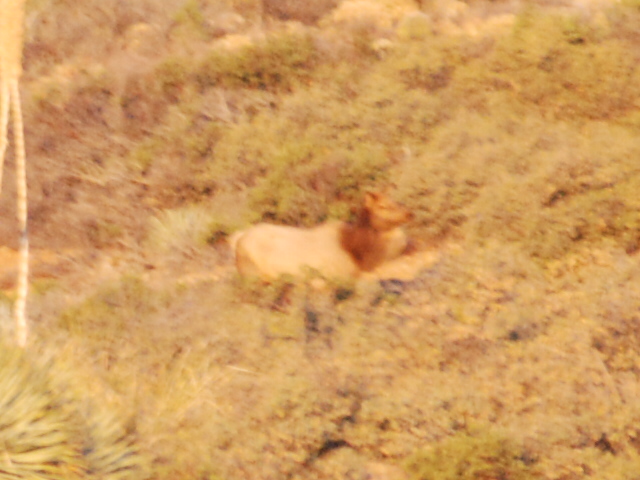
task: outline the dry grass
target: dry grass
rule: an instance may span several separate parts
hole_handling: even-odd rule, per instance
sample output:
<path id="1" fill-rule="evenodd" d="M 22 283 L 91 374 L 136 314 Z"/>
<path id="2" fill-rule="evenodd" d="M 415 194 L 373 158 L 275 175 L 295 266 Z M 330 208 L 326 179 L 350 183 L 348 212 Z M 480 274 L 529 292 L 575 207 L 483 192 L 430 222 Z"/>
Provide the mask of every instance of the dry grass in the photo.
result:
<path id="1" fill-rule="evenodd" d="M 507 438 L 527 461 L 519 466 L 535 478 L 565 478 L 577 469 L 613 475 L 618 471 L 635 471 L 638 460 L 635 444 L 637 347 L 630 341 L 618 346 L 609 329 L 630 334 L 637 305 L 637 260 L 619 252 L 593 251 L 543 270 L 514 247 L 497 243 L 483 248 L 451 249 L 411 282 L 369 283 L 322 292 L 285 284 L 249 290 L 228 271 L 214 284 L 210 280 L 184 287 L 152 289 L 135 279 L 123 279 L 41 325 L 38 335 L 44 340 L 57 331 L 70 336 L 67 342 L 82 346 L 83 356 L 92 359 L 93 388 L 110 390 L 110 398 L 135 417 L 140 445 L 154 460 L 152 471 L 162 478 L 185 478 L 214 473 L 224 478 L 252 477 L 333 478 L 346 475 L 345 467 L 365 472 L 369 461 L 395 464 L 454 435 L 480 438 L 473 448 L 493 448 L 494 442 L 482 438 Z M 604 286 L 601 280 L 618 285 L 619 293 Z M 611 315 L 625 320 L 606 326 Z M 52 302 L 55 293 L 40 301 Z"/>

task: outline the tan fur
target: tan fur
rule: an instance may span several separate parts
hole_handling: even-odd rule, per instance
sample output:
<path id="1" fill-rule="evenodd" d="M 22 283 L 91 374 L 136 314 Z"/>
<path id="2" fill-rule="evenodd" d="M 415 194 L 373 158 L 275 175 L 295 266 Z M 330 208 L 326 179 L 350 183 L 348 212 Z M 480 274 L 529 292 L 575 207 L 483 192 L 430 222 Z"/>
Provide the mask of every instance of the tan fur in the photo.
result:
<path id="1" fill-rule="evenodd" d="M 409 221 L 413 215 L 405 208 L 381 193 L 366 193 L 364 204 L 356 222 L 352 224 L 341 222 L 329 222 L 310 229 L 306 229 L 262 223 L 230 236 L 229 243 L 235 251 L 237 270 L 244 276 L 255 276 L 267 280 L 276 278 L 282 274 L 301 275 L 310 270 L 329 278 L 354 278 L 364 271 L 370 271 L 386 261 L 396 258 L 404 252 L 408 244 L 407 236 L 399 227 Z"/>
<path id="2" fill-rule="evenodd" d="M 231 248 L 233 252 L 235 252 L 237 248 L 237 244 L 239 240 L 246 232 L 246 230 L 241 230 L 235 232 L 231 235 L 228 237 L 227 242 Z"/>

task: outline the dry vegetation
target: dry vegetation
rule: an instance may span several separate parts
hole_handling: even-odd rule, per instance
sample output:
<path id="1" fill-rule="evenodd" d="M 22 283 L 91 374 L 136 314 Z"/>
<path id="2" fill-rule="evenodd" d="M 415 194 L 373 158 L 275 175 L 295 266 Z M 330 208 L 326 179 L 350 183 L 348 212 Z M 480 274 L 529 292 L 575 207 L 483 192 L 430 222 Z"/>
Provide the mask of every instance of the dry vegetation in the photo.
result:
<path id="1" fill-rule="evenodd" d="M 36 0 L 27 3 L 23 96 L 31 191 L 30 232 L 35 254 L 32 295 L 33 352 L 53 352 L 87 398 L 119 416 L 145 458 L 144 477 L 159 479 L 576 479 L 580 478 L 635 479 L 640 471 L 640 196 L 640 7 L 637 1 L 568 7 L 548 0 L 516 7 L 510 3 L 369 1 L 368 15 L 352 18 L 355 0 L 309 2 L 317 9 L 287 0 L 88 1 Z M 259 219 L 300 226 L 348 216 L 366 188 L 394 184 L 395 196 L 417 214 L 410 231 L 430 260 L 417 253 L 412 278 L 372 280 L 320 290 L 283 280 L 268 286 L 243 282 L 235 274 L 223 237 Z M 0 236 L 6 246 L 16 247 L 12 183 L 4 182 Z M 0 284 L 11 288 L 14 274 L 6 261 Z"/>

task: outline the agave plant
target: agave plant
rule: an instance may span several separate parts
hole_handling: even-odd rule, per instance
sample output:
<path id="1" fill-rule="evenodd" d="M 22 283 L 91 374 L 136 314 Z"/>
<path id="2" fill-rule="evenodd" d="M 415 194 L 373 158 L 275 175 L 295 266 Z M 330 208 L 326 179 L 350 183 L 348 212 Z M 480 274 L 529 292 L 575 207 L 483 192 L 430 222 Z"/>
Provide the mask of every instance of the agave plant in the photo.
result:
<path id="1" fill-rule="evenodd" d="M 15 347 L 0 344 L 0 480 L 11 479 L 69 480 L 94 478 L 108 480 L 124 480 L 142 478 L 140 457 L 137 452 L 132 437 L 111 414 L 91 411 L 90 415 L 82 414 L 81 410 L 86 410 L 86 401 L 67 391 L 63 396 L 52 379 L 56 371 L 54 361 L 43 365 L 30 359 L 28 352 Z"/>
<path id="2" fill-rule="evenodd" d="M 3 345 L 0 351 L 0 478 L 20 479 L 25 478 L 53 479 L 84 478 L 88 470 L 88 465 L 83 455 L 82 437 L 78 435 L 73 421 L 64 405 L 57 401 L 50 387 L 46 369 L 38 368 L 31 364 L 22 350 Z"/>
<path id="3" fill-rule="evenodd" d="M 91 446 L 85 449 L 86 457 L 90 465 L 92 476 L 99 479 L 112 480 L 127 480 L 134 479 L 138 480 L 144 478 L 141 457 L 138 453 L 133 436 L 111 412 L 92 412 L 88 421 Z"/>

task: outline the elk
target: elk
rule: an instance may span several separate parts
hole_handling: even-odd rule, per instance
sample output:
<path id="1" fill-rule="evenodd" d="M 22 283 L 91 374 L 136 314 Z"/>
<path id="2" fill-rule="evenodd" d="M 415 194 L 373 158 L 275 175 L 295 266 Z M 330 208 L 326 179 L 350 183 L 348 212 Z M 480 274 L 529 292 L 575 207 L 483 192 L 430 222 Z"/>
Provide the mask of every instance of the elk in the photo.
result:
<path id="1" fill-rule="evenodd" d="M 229 242 L 234 250 L 237 268 L 242 277 L 257 277 L 268 281 L 285 274 L 299 276 L 313 270 L 325 278 L 356 278 L 363 272 L 370 272 L 383 263 L 401 256 L 409 247 L 409 240 L 401 227 L 413 218 L 412 212 L 383 193 L 367 192 L 355 222 L 330 221 L 311 228 L 301 228 L 261 223 L 230 236 Z"/>

